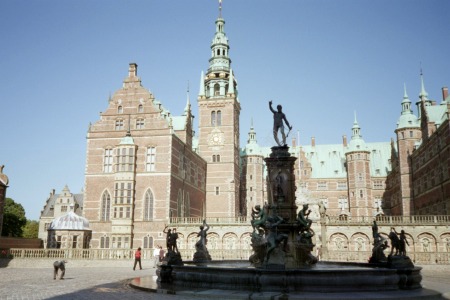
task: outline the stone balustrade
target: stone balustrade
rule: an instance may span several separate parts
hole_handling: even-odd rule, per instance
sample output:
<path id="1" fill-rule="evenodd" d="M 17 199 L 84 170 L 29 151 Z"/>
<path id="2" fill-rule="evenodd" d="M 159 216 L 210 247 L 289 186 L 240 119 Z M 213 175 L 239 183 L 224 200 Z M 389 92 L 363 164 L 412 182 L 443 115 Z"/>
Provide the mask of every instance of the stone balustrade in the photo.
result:
<path id="1" fill-rule="evenodd" d="M 240 217 L 221 217 L 205 218 L 207 225 L 242 225 L 242 224 L 250 226 L 250 221 L 247 217 L 244 216 Z M 190 225 L 195 224 L 202 225 L 204 218 L 196 217 L 170 217 L 170 226 L 181 225 Z"/>
<path id="2" fill-rule="evenodd" d="M 326 216 L 326 225 L 358 225 L 371 224 L 375 219 L 378 225 L 400 226 L 405 225 L 425 225 L 438 224 L 442 225 L 445 224 L 450 225 L 450 215 L 417 215 L 413 216 L 377 216 L 376 218 L 369 216 L 348 217 L 336 216 Z"/>
<path id="3" fill-rule="evenodd" d="M 134 249 L 23 249 L 13 248 L 8 251 L 8 257 L 16 259 L 37 259 L 48 258 L 78 260 L 130 260 L 134 258 Z M 416 265 L 425 264 L 450 264 L 450 253 L 430 252 L 407 253 Z M 350 262 L 367 262 L 371 255 L 371 251 L 338 251 L 334 250 L 329 252 L 327 261 Z M 213 260 L 240 260 L 247 261 L 249 256 L 253 253 L 251 249 L 213 249 L 209 251 Z M 195 250 L 187 249 L 180 249 L 181 257 L 186 261 L 192 260 Z M 153 259 L 153 249 L 142 249 L 142 255 L 143 259 Z M 388 254 L 388 250 L 384 253 Z"/>

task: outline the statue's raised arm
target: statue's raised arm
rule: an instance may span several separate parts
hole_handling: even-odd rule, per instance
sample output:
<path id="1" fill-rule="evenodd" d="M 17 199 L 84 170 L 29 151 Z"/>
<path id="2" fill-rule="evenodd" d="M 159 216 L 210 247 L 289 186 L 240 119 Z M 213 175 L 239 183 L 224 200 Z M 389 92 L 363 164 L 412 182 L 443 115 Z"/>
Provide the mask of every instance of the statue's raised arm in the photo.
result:
<path id="1" fill-rule="evenodd" d="M 282 107 L 281 105 L 277 105 L 277 111 L 275 111 L 272 107 L 272 100 L 270 100 L 269 103 L 269 107 L 272 113 L 274 118 L 273 131 L 274 138 L 278 146 L 282 147 L 286 146 L 286 136 L 284 132 L 284 126 L 283 122 L 286 124 L 289 129 L 287 136 L 292 128 L 292 127 L 289 123 L 285 115 L 282 111 Z M 278 131 L 280 131 L 282 136 L 282 141 L 281 144 L 278 138 Z"/>

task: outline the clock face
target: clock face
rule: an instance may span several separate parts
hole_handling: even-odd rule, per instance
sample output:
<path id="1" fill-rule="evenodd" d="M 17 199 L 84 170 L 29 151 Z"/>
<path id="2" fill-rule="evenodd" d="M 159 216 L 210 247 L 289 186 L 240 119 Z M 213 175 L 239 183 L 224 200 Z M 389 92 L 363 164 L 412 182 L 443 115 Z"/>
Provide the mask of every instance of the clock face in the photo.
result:
<path id="1" fill-rule="evenodd" d="M 223 144 L 223 134 L 221 133 L 212 133 L 210 137 L 209 141 L 211 145 L 219 145 Z"/>

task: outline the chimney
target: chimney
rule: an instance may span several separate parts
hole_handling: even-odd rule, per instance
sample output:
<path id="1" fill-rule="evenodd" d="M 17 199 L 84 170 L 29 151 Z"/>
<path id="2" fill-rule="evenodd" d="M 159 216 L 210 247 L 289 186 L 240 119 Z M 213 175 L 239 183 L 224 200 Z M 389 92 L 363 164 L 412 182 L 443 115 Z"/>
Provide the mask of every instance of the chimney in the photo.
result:
<path id="1" fill-rule="evenodd" d="M 137 64 L 135 63 L 130 63 L 129 66 L 129 75 L 127 76 L 132 77 L 136 77 L 137 75 Z"/>
<path id="2" fill-rule="evenodd" d="M 346 147 L 347 147 L 347 136 L 345 135 L 343 135 L 342 139 L 343 137 L 343 146 Z"/>
<path id="3" fill-rule="evenodd" d="M 292 138 L 292 147 L 295 148 L 296 146 L 296 138 Z"/>
<path id="4" fill-rule="evenodd" d="M 311 140 L 311 146 L 314 147 L 315 147 L 315 137 L 312 137 Z"/>
<path id="5" fill-rule="evenodd" d="M 445 100 L 448 96 L 448 87 L 444 87 L 442 88 L 442 92 L 443 100 Z"/>

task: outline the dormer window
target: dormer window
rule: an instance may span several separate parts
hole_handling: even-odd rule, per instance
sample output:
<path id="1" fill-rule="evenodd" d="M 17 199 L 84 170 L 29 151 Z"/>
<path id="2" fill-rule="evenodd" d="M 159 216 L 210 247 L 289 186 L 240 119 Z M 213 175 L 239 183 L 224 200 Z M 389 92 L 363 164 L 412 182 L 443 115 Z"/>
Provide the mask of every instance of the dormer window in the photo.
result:
<path id="1" fill-rule="evenodd" d="M 124 120 L 119 120 L 121 119 L 117 120 L 116 119 L 115 126 L 115 130 L 123 130 L 124 128 Z"/>
<path id="2" fill-rule="evenodd" d="M 122 114 L 123 112 L 123 107 L 122 106 L 118 106 L 117 112 L 119 113 L 117 114 Z"/>

